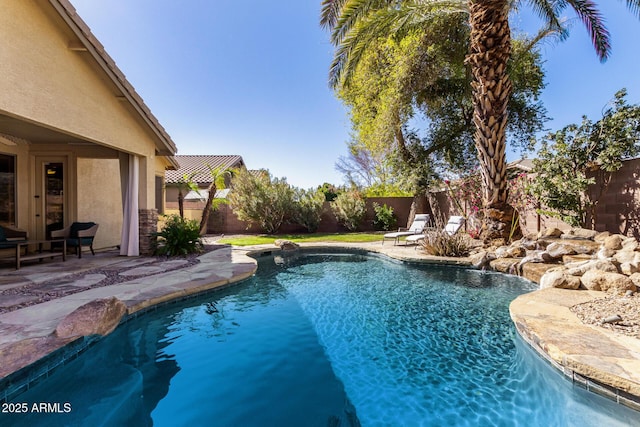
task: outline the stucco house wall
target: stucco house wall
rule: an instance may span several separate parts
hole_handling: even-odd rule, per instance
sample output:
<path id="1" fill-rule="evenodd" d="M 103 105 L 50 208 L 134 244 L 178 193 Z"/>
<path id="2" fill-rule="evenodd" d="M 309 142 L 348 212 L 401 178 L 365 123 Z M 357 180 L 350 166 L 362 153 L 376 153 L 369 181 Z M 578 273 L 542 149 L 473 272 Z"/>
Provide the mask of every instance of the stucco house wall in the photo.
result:
<path id="1" fill-rule="evenodd" d="M 16 178 L 15 225 L 28 231 L 30 238 L 44 238 L 42 222 L 44 167 L 51 162 L 62 163 L 64 170 L 64 225 L 77 221 L 94 221 L 101 224 L 94 247 L 109 247 L 119 244 L 123 223 L 123 183 L 129 178 L 124 172 L 133 154 L 139 163 L 139 176 L 137 196 L 138 212 L 145 224 L 154 218 L 156 207 L 163 207 L 162 183 L 166 169 L 178 167 L 173 157 L 176 152 L 175 145 L 95 37 L 67 0 L 40 0 L 30 1 L 0 0 L 0 103 L 0 154 L 15 156 Z"/>

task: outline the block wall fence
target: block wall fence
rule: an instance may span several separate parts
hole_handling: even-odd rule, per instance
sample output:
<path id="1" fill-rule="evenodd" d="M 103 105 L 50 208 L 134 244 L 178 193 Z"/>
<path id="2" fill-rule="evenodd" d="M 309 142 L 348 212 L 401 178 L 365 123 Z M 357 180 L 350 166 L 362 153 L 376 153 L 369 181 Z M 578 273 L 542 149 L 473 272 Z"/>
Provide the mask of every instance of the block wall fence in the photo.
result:
<path id="1" fill-rule="evenodd" d="M 620 170 L 613 174 L 608 189 L 603 195 L 596 210 L 595 230 L 606 231 L 640 238 L 640 159 L 632 159 L 624 162 Z M 208 234 L 242 234 L 247 233 L 258 234 L 262 231 L 256 226 L 248 227 L 247 223 L 238 219 L 228 205 L 222 205 L 209 219 Z M 366 217 L 358 231 L 374 231 L 373 222 L 375 215 L 373 208 L 374 202 L 380 205 L 384 204 L 393 207 L 397 220 L 397 226 L 406 226 L 413 198 L 409 197 L 380 197 L 366 199 Z M 447 192 L 443 190 L 429 193 L 426 197 L 426 213 L 430 214 L 436 226 L 446 221 L 449 216 L 464 214 L 449 198 Z M 521 214 L 521 225 L 525 234 L 536 234 L 540 231 L 554 227 L 565 231 L 571 226 L 555 218 L 539 214 L 532 208 Z M 330 208 L 329 202 L 325 202 L 319 232 L 341 232 L 346 230 L 336 220 Z M 185 201 L 185 217 L 200 220 L 204 202 L 194 201 Z M 299 226 L 286 224 L 281 229 L 281 233 L 290 233 L 305 232 L 305 229 Z M 167 214 L 178 213 L 177 202 L 166 202 Z M 592 191 L 598 191 L 600 182 L 592 187 Z M 467 209 L 466 204 L 461 202 L 463 209 Z M 466 228 L 473 227 L 473 224 L 467 224 Z"/>

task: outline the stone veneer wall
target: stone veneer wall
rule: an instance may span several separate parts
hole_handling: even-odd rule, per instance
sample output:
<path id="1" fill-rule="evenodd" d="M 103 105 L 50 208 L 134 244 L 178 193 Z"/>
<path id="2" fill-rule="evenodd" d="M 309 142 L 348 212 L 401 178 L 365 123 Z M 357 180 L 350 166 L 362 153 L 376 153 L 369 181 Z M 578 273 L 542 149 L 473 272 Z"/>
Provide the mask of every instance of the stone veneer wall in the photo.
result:
<path id="1" fill-rule="evenodd" d="M 158 214 L 156 209 L 139 209 L 139 243 L 140 255 L 152 255 L 155 248 L 155 240 L 153 235 L 157 230 Z"/>

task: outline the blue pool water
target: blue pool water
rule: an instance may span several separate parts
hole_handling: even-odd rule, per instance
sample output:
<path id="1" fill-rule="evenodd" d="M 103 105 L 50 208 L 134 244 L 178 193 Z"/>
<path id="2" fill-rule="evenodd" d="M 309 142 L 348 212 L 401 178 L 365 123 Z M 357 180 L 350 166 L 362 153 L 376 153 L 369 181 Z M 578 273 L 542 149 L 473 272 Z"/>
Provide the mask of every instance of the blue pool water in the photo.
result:
<path id="1" fill-rule="evenodd" d="M 30 390 L 15 398 L 12 403 L 69 403 L 71 412 L 51 414 L 0 414 L 0 425 L 179 426 L 625 426 L 640 425 L 640 414 L 574 386 L 541 360 L 518 338 L 508 314 L 508 304 L 518 295 L 532 290 L 534 285 L 518 278 L 451 267 L 419 267 L 392 262 L 382 258 L 352 254 L 318 254 L 286 259 L 262 257 L 256 276 L 232 288 L 158 310 L 132 320 Z"/>

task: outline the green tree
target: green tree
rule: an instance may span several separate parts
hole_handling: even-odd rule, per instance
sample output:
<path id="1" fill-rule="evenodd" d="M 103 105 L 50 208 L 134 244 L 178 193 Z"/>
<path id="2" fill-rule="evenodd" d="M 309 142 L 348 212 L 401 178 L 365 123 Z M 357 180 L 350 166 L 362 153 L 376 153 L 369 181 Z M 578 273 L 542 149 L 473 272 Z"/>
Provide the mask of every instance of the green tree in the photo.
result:
<path id="1" fill-rule="evenodd" d="M 382 31 L 399 34 L 411 27 L 430 27 L 440 17 L 452 14 L 463 14 L 468 16 L 469 32 L 469 49 L 465 59 L 472 76 L 473 121 L 475 126 L 474 140 L 483 179 L 483 195 L 485 211 L 483 238 L 508 237 L 515 210 L 508 203 L 508 190 L 506 174 L 506 136 L 508 104 L 512 90 L 508 67 L 512 52 L 511 31 L 508 20 L 510 8 L 515 3 L 508 0 L 461 0 L 457 1 L 427 0 L 322 0 L 321 24 L 332 29 L 332 41 L 337 47 L 329 78 L 335 82 L 344 78 L 344 72 L 355 68 L 368 42 Z M 566 34 L 559 17 L 565 9 L 572 8 L 586 26 L 600 60 L 605 60 L 610 52 L 609 35 L 597 6 L 593 1 L 573 1 L 529 0 L 528 3 L 550 28 Z M 627 7 L 636 14 L 640 14 L 640 0 L 626 0 Z"/>
<path id="2" fill-rule="evenodd" d="M 531 192 L 552 214 L 573 225 L 594 228 L 596 221 L 596 209 L 603 194 L 607 191 L 613 173 L 621 168 L 623 159 L 635 156 L 640 153 L 640 106 L 626 103 L 626 89 L 617 92 L 614 99 L 605 110 L 601 119 L 594 123 L 584 115 L 581 125 L 571 124 L 556 132 L 548 134 L 542 141 L 538 156 L 534 163 L 534 172 L 538 174 L 529 187 Z M 593 188 L 595 183 L 600 183 L 599 187 Z"/>
<path id="3" fill-rule="evenodd" d="M 273 234 L 288 220 L 294 208 L 294 190 L 287 182 L 285 178 L 275 178 L 267 171 L 255 176 L 244 168 L 235 172 L 230 192 L 228 198 L 229 204 L 238 218 L 251 224 L 258 224 L 267 234 Z"/>

